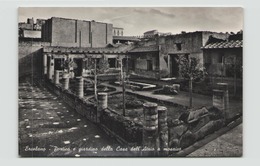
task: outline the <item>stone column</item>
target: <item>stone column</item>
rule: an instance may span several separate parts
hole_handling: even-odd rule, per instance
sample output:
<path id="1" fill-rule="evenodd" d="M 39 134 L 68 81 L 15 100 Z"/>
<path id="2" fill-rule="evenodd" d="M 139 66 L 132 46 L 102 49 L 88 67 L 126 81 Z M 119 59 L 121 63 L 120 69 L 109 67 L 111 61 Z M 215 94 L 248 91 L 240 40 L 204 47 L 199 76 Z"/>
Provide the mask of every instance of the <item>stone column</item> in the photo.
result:
<path id="1" fill-rule="evenodd" d="M 43 71 L 43 75 L 46 75 L 47 73 L 47 54 L 43 54 L 43 67 L 44 67 Z"/>
<path id="2" fill-rule="evenodd" d="M 59 84 L 60 83 L 59 80 L 59 72 L 60 71 L 56 70 L 55 69 L 54 80 L 55 85 Z"/>
<path id="3" fill-rule="evenodd" d="M 50 62 L 48 68 L 48 79 L 52 80 L 53 79 L 54 71 L 54 58 L 53 60 L 50 56 Z"/>
<path id="4" fill-rule="evenodd" d="M 143 130 L 143 149 L 147 149 L 147 151 L 142 151 L 142 155 L 145 156 L 156 156 L 158 155 L 157 151 L 159 147 L 158 128 L 158 113 L 157 106 L 159 106 L 155 103 L 144 103 L 143 106 L 144 117 Z"/>
<path id="5" fill-rule="evenodd" d="M 167 117 L 167 108 L 163 106 L 158 106 L 158 125 L 159 141 L 159 145 L 160 149 L 159 154 L 161 156 L 166 156 L 168 155 L 168 151 L 164 151 L 164 148 L 168 149 L 168 134 Z"/>
<path id="6" fill-rule="evenodd" d="M 83 77 L 76 77 L 76 95 L 81 98 L 85 97 L 84 96 L 84 82 Z"/>
<path id="7" fill-rule="evenodd" d="M 69 89 L 69 74 L 67 73 L 63 73 L 63 82 L 62 80 L 63 84 L 63 88 L 67 90 Z"/>
<path id="8" fill-rule="evenodd" d="M 97 113 L 96 122 L 99 123 L 100 123 L 100 119 L 102 115 L 102 111 L 108 107 L 108 100 L 107 93 L 98 93 L 97 99 L 98 98 Z"/>

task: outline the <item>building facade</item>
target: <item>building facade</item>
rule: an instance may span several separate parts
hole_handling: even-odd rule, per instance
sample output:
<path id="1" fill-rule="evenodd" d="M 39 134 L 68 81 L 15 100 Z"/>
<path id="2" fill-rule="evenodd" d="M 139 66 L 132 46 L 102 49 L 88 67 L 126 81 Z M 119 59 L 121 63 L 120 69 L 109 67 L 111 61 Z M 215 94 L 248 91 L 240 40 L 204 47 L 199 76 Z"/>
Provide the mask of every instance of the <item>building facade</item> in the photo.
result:
<path id="1" fill-rule="evenodd" d="M 203 60 L 204 60 L 202 48 L 207 42 L 211 35 L 220 39 L 227 39 L 228 35 L 223 33 L 207 32 L 197 32 L 185 33 L 174 35 L 160 36 L 158 35 L 152 38 L 138 42 L 138 43 L 135 49 L 128 52 L 130 59 L 135 59 L 131 61 L 133 62 L 131 70 L 132 68 L 133 73 L 142 77 L 150 77 L 158 79 L 165 77 L 173 77 L 180 78 L 180 68 L 179 61 L 181 56 L 190 57 L 196 57 L 201 65 L 203 66 Z M 144 67 L 140 71 L 137 64 L 141 63 L 141 61 L 146 61 L 154 66 L 148 68 L 148 64 L 146 70 Z M 147 53 L 151 54 L 149 53 L 153 52 L 153 59 L 150 63 Z M 141 59 L 140 56 L 144 56 Z"/>
<path id="2" fill-rule="evenodd" d="M 123 28 L 113 27 L 113 36 L 124 36 L 124 31 L 123 33 L 124 29 Z"/>
<path id="3" fill-rule="evenodd" d="M 228 83 L 230 88 L 229 89 L 231 93 L 232 94 L 236 95 L 238 94 L 242 94 L 242 79 L 243 75 L 242 71 L 243 67 L 243 41 L 242 34 L 238 34 L 234 35 L 231 35 L 227 40 L 217 41 L 208 42 L 202 49 L 203 50 L 204 62 L 204 66 L 205 66 L 208 77 L 213 85 L 218 82 L 223 82 Z"/>

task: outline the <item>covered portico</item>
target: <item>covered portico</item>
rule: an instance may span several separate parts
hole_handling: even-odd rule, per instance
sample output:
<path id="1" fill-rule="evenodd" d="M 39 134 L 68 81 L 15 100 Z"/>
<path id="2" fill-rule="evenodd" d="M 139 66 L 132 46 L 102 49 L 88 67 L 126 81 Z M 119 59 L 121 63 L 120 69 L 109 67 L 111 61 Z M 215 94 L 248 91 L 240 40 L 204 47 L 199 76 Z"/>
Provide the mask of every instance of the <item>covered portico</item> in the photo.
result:
<path id="1" fill-rule="evenodd" d="M 90 66 L 90 61 L 94 59 L 97 64 L 101 59 L 107 61 L 108 61 L 109 67 L 110 68 L 120 68 L 119 61 L 123 61 L 123 60 L 126 56 L 126 51 L 119 51 L 114 48 L 71 48 L 49 47 L 44 47 L 43 50 L 43 75 L 47 76 L 47 78 L 53 80 L 55 70 L 66 72 L 68 72 L 72 78 L 75 76 L 83 76 L 87 74 L 88 74 L 88 66 Z M 70 64 L 69 67 L 66 65 Z"/>

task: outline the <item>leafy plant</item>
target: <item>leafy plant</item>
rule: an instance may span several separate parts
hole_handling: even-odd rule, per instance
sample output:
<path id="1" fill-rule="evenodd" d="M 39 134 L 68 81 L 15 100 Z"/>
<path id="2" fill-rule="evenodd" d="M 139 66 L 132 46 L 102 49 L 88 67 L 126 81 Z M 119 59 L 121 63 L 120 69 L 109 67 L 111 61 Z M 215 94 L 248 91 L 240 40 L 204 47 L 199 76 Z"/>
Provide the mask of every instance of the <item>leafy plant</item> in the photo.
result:
<path id="1" fill-rule="evenodd" d="M 189 88 L 190 108 L 192 107 L 192 82 L 194 81 L 198 82 L 203 80 L 206 73 L 205 72 L 205 68 L 199 63 L 199 59 L 198 59 L 194 57 L 180 56 L 179 62 L 180 68 L 180 74 L 184 79 L 189 80 Z"/>

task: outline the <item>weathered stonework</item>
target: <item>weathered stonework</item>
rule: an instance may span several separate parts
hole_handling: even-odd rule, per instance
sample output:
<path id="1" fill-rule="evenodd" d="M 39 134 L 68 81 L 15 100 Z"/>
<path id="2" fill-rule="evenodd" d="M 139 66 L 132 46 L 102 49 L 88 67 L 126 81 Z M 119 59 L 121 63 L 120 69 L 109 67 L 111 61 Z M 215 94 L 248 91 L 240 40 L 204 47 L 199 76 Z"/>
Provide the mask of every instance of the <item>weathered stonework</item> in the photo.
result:
<path id="1" fill-rule="evenodd" d="M 82 77 L 76 77 L 76 95 L 81 98 L 85 97 L 84 96 L 84 90 L 83 92 L 84 88 L 84 81 Z"/>
<path id="2" fill-rule="evenodd" d="M 143 132 L 143 147 L 145 148 L 152 149 L 149 151 L 143 152 L 142 155 L 145 156 L 156 156 L 157 154 L 157 150 L 159 147 L 158 128 L 158 111 L 157 107 L 158 105 L 154 103 L 144 103 L 143 106 L 144 117 Z"/>
<path id="3" fill-rule="evenodd" d="M 101 122 L 100 121 L 100 119 L 102 115 L 103 110 L 107 108 L 108 107 L 107 102 L 108 104 L 108 100 L 107 93 L 98 93 L 98 97 L 97 95 L 98 99 L 97 112 L 97 123 Z"/>
<path id="4" fill-rule="evenodd" d="M 63 84 L 63 88 L 67 90 L 69 89 L 69 74 L 67 73 L 63 73 L 62 84 Z"/>
<path id="5" fill-rule="evenodd" d="M 167 117 L 167 108 L 162 106 L 158 106 L 158 123 L 159 140 L 160 145 L 159 143 L 160 150 L 159 153 L 160 156 L 167 156 L 168 154 L 168 152 L 163 150 L 168 148 L 168 134 Z"/>

